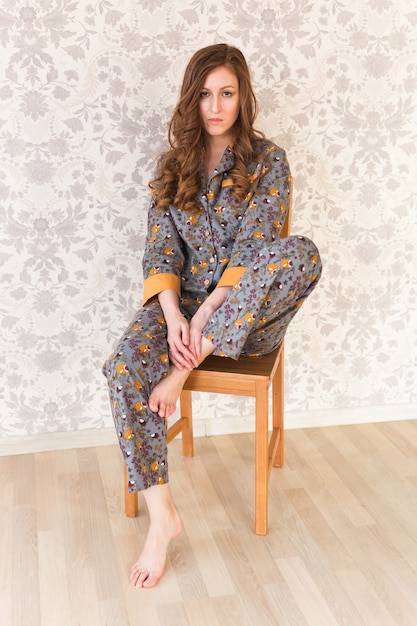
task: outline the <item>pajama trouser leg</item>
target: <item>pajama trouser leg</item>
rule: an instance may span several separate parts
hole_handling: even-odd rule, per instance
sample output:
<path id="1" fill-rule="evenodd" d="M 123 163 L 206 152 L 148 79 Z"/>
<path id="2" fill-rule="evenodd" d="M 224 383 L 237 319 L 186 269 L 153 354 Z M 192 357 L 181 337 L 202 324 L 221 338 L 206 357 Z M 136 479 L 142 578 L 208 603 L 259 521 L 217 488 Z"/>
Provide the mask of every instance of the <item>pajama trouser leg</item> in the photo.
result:
<path id="1" fill-rule="evenodd" d="M 167 333 L 165 320 L 158 302 L 154 301 L 139 311 L 139 312 L 104 365 L 103 372 L 108 381 L 111 407 L 120 446 L 127 467 L 129 491 L 139 491 L 157 484 L 168 482 L 167 448 L 166 439 L 166 421 L 148 408 L 148 398 L 155 384 L 166 374 L 168 367 Z"/>
<path id="2" fill-rule="evenodd" d="M 202 334 L 216 345 L 215 354 L 237 359 L 240 354 L 260 355 L 270 352 L 280 344 L 284 337 L 286 330 L 302 303 L 315 287 L 321 274 L 321 263 L 318 251 L 314 243 L 307 238 L 293 236 L 279 240 L 259 251 L 251 266 L 247 268 L 240 280 L 230 291 L 224 303 L 215 313 Z"/>
<path id="3" fill-rule="evenodd" d="M 268 248 L 259 251 L 252 265 L 245 271 L 240 280 L 230 291 L 224 303 L 216 312 L 204 330 L 204 336 L 212 340 L 216 347 L 215 354 L 237 358 L 241 354 L 266 354 L 281 343 L 288 325 L 301 304 L 317 284 L 321 271 L 320 257 L 314 244 L 306 238 L 290 237 L 278 241 Z M 120 447 L 128 470 L 128 485 L 130 491 L 139 491 L 155 485 L 168 482 L 167 448 L 166 439 L 166 421 L 148 408 L 148 401 L 151 391 L 168 370 L 167 328 L 159 302 L 153 301 L 140 310 L 103 367 L 109 386 L 111 405 Z M 191 298 L 189 303 L 182 302 L 181 307 L 186 317 L 190 320 L 199 305 Z"/>

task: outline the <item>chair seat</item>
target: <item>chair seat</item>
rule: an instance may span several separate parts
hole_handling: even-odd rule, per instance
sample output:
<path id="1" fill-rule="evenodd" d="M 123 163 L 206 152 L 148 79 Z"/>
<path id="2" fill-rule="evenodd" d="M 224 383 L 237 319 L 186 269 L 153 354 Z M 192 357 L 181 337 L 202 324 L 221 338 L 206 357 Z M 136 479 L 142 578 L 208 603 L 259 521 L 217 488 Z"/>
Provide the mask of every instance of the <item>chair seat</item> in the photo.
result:
<path id="1" fill-rule="evenodd" d="M 242 356 L 237 360 L 212 355 L 206 358 L 204 362 L 196 369 L 192 371 L 184 386 L 184 390 L 198 391 L 199 386 L 204 387 L 203 391 L 208 391 L 208 387 L 213 386 L 213 388 L 219 389 L 216 393 L 230 393 L 223 383 L 219 388 L 219 382 L 222 383 L 226 378 L 239 388 L 243 392 L 238 395 L 244 395 L 245 386 L 252 381 L 255 382 L 259 379 L 269 380 L 274 376 L 282 346 L 280 346 L 272 352 L 268 354 L 254 357 Z M 252 395 L 249 388 L 247 395 Z"/>

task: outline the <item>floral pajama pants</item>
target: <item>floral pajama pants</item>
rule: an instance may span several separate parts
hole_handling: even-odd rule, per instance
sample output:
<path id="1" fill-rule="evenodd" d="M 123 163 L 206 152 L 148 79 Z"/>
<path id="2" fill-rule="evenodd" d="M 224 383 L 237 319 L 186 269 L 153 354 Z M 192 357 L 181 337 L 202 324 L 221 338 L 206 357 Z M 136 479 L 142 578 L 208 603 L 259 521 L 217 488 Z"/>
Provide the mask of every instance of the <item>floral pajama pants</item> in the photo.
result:
<path id="1" fill-rule="evenodd" d="M 204 330 L 203 335 L 215 344 L 214 354 L 237 359 L 240 354 L 255 356 L 271 352 L 282 342 L 288 325 L 302 303 L 315 287 L 321 274 L 321 263 L 319 253 L 313 242 L 304 237 L 291 236 L 280 240 L 258 252 L 251 266 L 246 269 L 238 283 L 233 286 L 221 307 L 216 311 Z M 108 382 L 112 412 L 120 446 L 128 471 L 129 491 L 137 491 L 168 482 L 167 448 L 166 437 L 167 428 L 165 420 L 149 409 L 148 400 L 153 388 L 167 372 L 169 364 L 166 323 L 159 303 L 156 297 L 140 309 L 113 352 L 102 368 Z M 182 312 L 190 320 L 204 298 L 201 294 L 183 293 L 180 304 Z"/>

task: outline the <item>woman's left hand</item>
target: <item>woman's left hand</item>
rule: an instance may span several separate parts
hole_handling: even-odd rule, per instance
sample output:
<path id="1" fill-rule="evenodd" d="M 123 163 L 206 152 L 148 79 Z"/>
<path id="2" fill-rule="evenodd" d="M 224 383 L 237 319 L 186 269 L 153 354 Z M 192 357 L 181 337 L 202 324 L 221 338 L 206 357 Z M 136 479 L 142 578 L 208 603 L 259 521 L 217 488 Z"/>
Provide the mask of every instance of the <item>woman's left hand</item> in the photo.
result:
<path id="1" fill-rule="evenodd" d="M 203 303 L 200 307 L 191 320 L 189 327 L 189 346 L 199 363 L 201 356 L 201 351 L 202 333 L 209 320 L 211 313 L 208 307 L 204 307 Z"/>
<path id="2" fill-rule="evenodd" d="M 227 296 L 231 287 L 227 286 L 216 287 L 199 308 L 191 320 L 189 328 L 190 332 L 190 340 L 189 347 L 200 362 L 201 352 L 202 333 L 214 312 L 222 305 Z"/>

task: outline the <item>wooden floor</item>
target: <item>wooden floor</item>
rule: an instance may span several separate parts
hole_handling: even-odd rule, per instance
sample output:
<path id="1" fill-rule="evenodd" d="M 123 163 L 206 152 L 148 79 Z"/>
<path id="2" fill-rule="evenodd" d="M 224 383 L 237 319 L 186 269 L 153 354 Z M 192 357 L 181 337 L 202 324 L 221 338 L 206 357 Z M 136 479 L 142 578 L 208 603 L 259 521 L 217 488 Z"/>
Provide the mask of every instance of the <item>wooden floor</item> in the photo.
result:
<path id="1" fill-rule="evenodd" d="M 165 576 L 154 590 L 131 589 L 128 582 L 129 567 L 139 553 L 148 524 L 143 508 L 138 519 L 125 519 L 122 510 L 122 468 L 118 446 L 110 446 L 0 458 L 0 623 L 5 626 L 119 626 L 206 626 L 317 626 L 415 626 L 417 622 L 417 421 L 296 430 L 286 432 L 286 467 L 273 470 L 270 485 L 270 532 L 265 538 L 253 534 L 253 435 L 238 435 L 196 439 L 196 457 L 182 459 L 179 440 L 170 444 L 171 487 L 186 529 L 171 547 Z"/>

